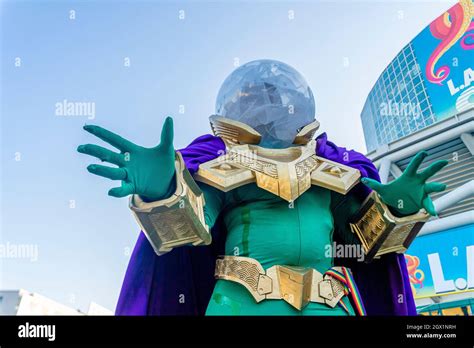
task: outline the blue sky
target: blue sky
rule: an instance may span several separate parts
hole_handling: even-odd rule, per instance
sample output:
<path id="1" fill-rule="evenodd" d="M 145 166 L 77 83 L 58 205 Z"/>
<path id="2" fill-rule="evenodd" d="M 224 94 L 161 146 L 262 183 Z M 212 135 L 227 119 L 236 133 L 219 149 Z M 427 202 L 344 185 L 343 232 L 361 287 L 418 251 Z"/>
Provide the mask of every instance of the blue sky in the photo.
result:
<path id="1" fill-rule="evenodd" d="M 175 118 L 175 144 L 177 148 L 184 146 L 197 136 L 209 132 L 208 116 L 214 112 L 215 98 L 221 83 L 234 68 L 237 60 L 242 64 L 255 59 L 267 58 L 280 60 L 294 66 L 307 80 L 316 98 L 316 116 L 331 140 L 338 144 L 364 152 L 365 146 L 359 116 L 368 93 L 382 71 L 395 55 L 432 20 L 453 5 L 455 1 L 342 1 L 306 2 L 274 1 L 187 2 L 155 1 L 1 1 L 1 154 L 1 243 L 35 245 L 38 249 L 38 259 L 1 257 L 0 289 L 23 288 L 47 296 L 70 306 L 86 310 L 91 300 L 114 310 L 130 254 L 137 237 L 139 229 L 127 207 L 127 200 L 108 197 L 107 192 L 115 183 L 90 175 L 85 168 L 94 161 L 76 152 L 78 144 L 98 141 L 81 129 L 85 123 L 100 124 L 145 147 L 158 144 L 162 121 L 168 114 Z M 59 116 L 55 114 L 56 103 L 64 101 L 95 103 L 95 119 L 90 120 L 85 116 Z M 127 56 L 131 66 L 123 66 Z"/>

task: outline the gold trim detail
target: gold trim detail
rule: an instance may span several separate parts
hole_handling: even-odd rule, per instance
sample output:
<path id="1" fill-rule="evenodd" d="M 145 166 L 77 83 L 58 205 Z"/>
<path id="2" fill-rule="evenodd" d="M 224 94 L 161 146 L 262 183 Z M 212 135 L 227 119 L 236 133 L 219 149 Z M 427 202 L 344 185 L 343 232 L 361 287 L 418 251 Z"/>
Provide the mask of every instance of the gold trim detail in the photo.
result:
<path id="1" fill-rule="evenodd" d="M 297 134 L 293 142 L 293 144 L 300 145 L 304 145 L 311 141 L 313 138 L 316 132 L 319 128 L 320 127 L 320 123 L 316 120 L 314 120 L 314 121 L 307 125 L 302 128 Z"/>
<path id="2" fill-rule="evenodd" d="M 234 120 L 217 115 L 213 115 L 209 117 L 211 128 L 215 136 L 221 137 L 226 143 L 237 144 L 259 144 L 261 140 L 261 134 L 245 123 Z M 301 128 L 294 139 L 293 144 L 298 145 L 304 145 L 311 141 L 321 124 L 315 119 L 314 121 Z"/>
<path id="3" fill-rule="evenodd" d="M 221 137 L 226 143 L 237 144 L 256 144 L 260 143 L 261 139 L 261 135 L 251 127 L 241 122 L 233 120 L 216 115 L 211 115 L 209 119 L 212 130 L 215 136 Z"/>
<path id="4" fill-rule="evenodd" d="M 267 299 L 284 300 L 295 308 L 301 310 L 310 302 L 323 303 L 334 308 L 344 295 L 344 287 L 342 283 L 328 275 L 324 275 L 312 268 L 298 267 L 282 265 L 276 265 L 271 267 L 265 271 L 259 262 L 253 258 L 233 256 L 222 256 L 216 260 L 215 277 L 218 279 L 224 279 L 238 283 L 245 287 L 255 299 L 257 303 Z"/>
<path id="5" fill-rule="evenodd" d="M 363 204 L 361 210 L 351 219 L 350 228 L 358 237 L 366 254 L 366 262 L 370 261 L 374 258 L 379 258 L 381 255 L 393 252 L 404 253 L 408 248 L 418 233 L 425 222 L 429 219 L 430 215 L 422 208 L 418 213 L 404 217 L 396 217 L 390 211 L 387 205 L 384 204 L 377 193 L 374 190 L 367 198 Z"/>
<path id="6" fill-rule="evenodd" d="M 226 192 L 249 183 L 256 183 L 258 187 L 266 190 L 291 203 L 313 185 L 320 186 L 340 193 L 345 194 L 360 181 L 360 172 L 356 169 L 316 156 L 316 141 L 312 140 L 307 145 L 291 147 L 286 149 L 270 149 L 248 144 L 241 145 L 228 143 L 226 154 L 208 162 L 201 164 L 198 171 L 194 176 L 195 181 L 203 182 Z"/>
<path id="7" fill-rule="evenodd" d="M 176 167 L 176 191 L 172 196 L 166 199 L 148 203 L 143 201 L 138 195 L 131 196 L 129 206 L 137 221 L 142 229 L 157 255 L 161 255 L 172 250 L 175 247 L 186 245 L 207 245 L 211 243 L 211 235 L 208 227 L 205 222 L 204 209 L 205 202 L 203 193 L 199 188 L 186 168 L 180 152 L 176 152 L 175 169 Z"/>

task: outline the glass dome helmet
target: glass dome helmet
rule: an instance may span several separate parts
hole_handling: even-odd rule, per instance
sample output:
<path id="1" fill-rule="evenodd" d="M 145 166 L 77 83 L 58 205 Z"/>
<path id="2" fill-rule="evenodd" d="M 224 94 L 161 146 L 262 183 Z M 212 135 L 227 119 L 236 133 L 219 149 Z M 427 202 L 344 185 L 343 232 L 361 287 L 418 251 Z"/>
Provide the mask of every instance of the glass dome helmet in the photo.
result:
<path id="1" fill-rule="evenodd" d="M 275 60 L 255 60 L 238 67 L 224 81 L 218 93 L 216 104 L 216 114 L 220 116 L 241 122 L 251 127 L 261 134 L 262 138 L 259 145 L 268 148 L 286 148 L 291 146 L 299 130 L 315 120 L 315 101 L 311 90 L 302 75 L 289 65 Z"/>

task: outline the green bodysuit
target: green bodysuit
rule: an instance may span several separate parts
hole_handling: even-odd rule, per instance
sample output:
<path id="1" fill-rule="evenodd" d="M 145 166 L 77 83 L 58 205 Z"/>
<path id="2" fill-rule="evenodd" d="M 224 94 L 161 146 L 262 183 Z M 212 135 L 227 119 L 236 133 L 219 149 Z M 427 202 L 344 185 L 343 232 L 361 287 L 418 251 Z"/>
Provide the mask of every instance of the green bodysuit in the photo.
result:
<path id="1" fill-rule="evenodd" d="M 226 193 L 200 183 L 206 199 L 205 214 L 207 224 L 212 227 L 220 213 L 228 231 L 225 246 L 225 255 L 250 257 L 259 261 L 265 270 L 274 265 L 284 265 L 310 267 L 323 273 L 333 266 L 333 260 L 330 255 L 326 255 L 328 246 L 332 245 L 335 226 L 333 211 L 342 212 L 342 204 L 347 214 L 359 206 L 358 202 L 349 200 L 324 188 L 313 186 L 301 196 L 291 205 L 279 197 L 258 187 L 254 184 L 249 184 Z M 332 308 L 324 304 L 310 302 L 303 310 L 299 311 L 283 300 L 267 300 L 257 303 L 245 287 L 237 283 L 226 280 L 218 280 L 205 315 L 348 315 L 340 306 Z M 346 234 L 346 239 L 352 237 L 346 228 L 336 229 Z M 344 301 L 352 314 L 354 313 L 349 301 L 345 296 Z"/>
<path id="2" fill-rule="evenodd" d="M 199 184 L 206 200 L 205 211 L 206 223 L 211 229 L 220 215 L 228 232 L 225 248 L 225 255 L 250 257 L 256 259 L 266 269 L 274 265 L 302 266 L 314 268 L 323 274 L 334 265 L 332 255 L 325 255 L 336 233 L 344 243 L 359 244 L 358 240 L 349 229 L 348 218 L 360 209 L 362 199 L 351 193 L 344 196 L 314 185 L 291 204 L 251 183 L 226 193 L 205 184 Z M 150 148 L 139 146 L 99 126 L 85 125 L 84 129 L 118 149 L 120 153 L 92 144 L 79 145 L 78 151 L 115 165 L 116 167 L 92 164 L 87 167 L 88 172 L 113 180 L 121 181 L 121 186 L 110 189 L 108 194 L 115 197 L 125 197 L 132 194 L 138 195 L 148 202 L 158 201 L 168 197 L 174 193 L 175 153 L 173 142 L 173 120 L 168 117 L 163 126 L 160 145 Z M 428 153 L 420 152 L 411 161 L 401 176 L 386 185 L 371 179 L 362 177 L 361 182 L 377 192 L 381 199 L 399 216 L 411 215 L 423 208 L 432 215 L 437 215 L 429 194 L 444 191 L 446 184 L 426 181 L 449 163 L 443 160 L 434 161 L 425 169 L 418 173 L 419 166 Z M 324 304 L 310 303 L 300 312 L 283 300 L 267 300 L 257 303 L 245 287 L 232 281 L 218 280 L 207 309 L 206 315 L 348 315 L 341 307 L 331 308 Z M 347 298 L 342 298 L 351 315 L 355 313 Z"/>

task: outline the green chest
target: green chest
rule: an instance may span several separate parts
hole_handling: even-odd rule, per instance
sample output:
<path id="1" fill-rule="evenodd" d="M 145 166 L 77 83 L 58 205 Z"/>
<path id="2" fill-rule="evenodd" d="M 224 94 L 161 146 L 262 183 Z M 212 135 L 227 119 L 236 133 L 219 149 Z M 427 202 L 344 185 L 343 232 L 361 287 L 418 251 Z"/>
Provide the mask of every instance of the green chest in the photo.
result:
<path id="1" fill-rule="evenodd" d="M 326 252 L 332 241 L 333 219 L 330 207 L 331 199 L 331 194 L 329 190 L 319 187 L 313 186 L 294 202 L 289 203 L 278 197 L 257 187 L 254 183 L 235 189 L 227 194 L 227 208 L 224 214 L 224 220 L 228 233 L 226 243 L 226 254 L 251 257 L 257 259 L 266 268 L 276 264 L 297 265 L 317 268 L 324 271 L 332 265 L 332 258 L 327 256 Z"/>

